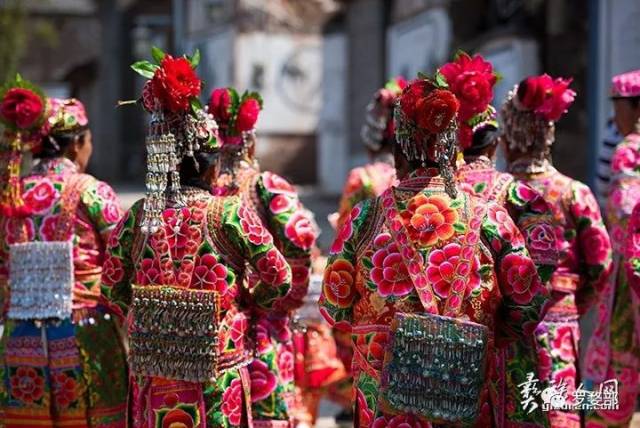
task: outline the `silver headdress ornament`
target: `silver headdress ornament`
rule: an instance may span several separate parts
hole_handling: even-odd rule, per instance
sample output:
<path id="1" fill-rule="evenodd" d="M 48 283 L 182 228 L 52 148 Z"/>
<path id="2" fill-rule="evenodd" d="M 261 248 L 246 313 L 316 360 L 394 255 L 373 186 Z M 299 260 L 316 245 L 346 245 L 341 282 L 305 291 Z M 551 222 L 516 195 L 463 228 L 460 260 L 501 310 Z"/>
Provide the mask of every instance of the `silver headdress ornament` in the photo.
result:
<path id="1" fill-rule="evenodd" d="M 555 140 L 555 126 L 553 121 L 549 121 L 522 107 L 517 96 L 518 84 L 509 92 L 501 109 L 501 114 L 503 123 L 502 132 L 510 150 L 516 153 L 522 153 L 523 157 L 512 163 L 508 168 L 515 173 L 515 169 L 522 170 L 517 172 L 535 173 L 544 172 L 550 166 L 551 148 Z"/>
<path id="2" fill-rule="evenodd" d="M 360 135 L 365 145 L 375 151 L 381 150 L 382 142 L 384 138 L 384 133 L 390 119 L 390 112 L 384 110 L 388 110 L 388 108 L 382 106 L 374 98 L 367 106 L 367 110 L 365 118 L 365 124 L 362 126 Z"/>
<path id="3" fill-rule="evenodd" d="M 396 140 L 406 158 L 411 161 L 417 161 L 426 167 L 426 162 L 430 159 L 429 152 L 429 145 L 433 143 L 435 158 L 433 160 L 437 162 L 439 171 L 445 183 L 445 189 L 448 195 L 452 198 L 457 198 L 457 189 L 455 183 L 453 160 L 455 159 L 457 150 L 457 121 L 454 117 L 450 122 L 447 128 L 439 134 L 431 134 L 422 130 L 417 127 L 405 116 L 400 105 L 400 100 L 396 100 L 394 115 L 396 123 Z"/>
<path id="4" fill-rule="evenodd" d="M 143 233 L 156 233 L 163 223 L 162 213 L 166 206 L 166 202 L 169 198 L 179 206 L 185 206 L 186 202 L 181 192 L 179 166 L 184 157 L 193 157 L 195 152 L 207 148 L 202 146 L 200 142 L 211 144 L 211 139 L 215 139 L 217 132 L 217 124 L 211 115 L 202 110 L 196 111 L 195 115 L 188 113 L 164 113 L 158 105 L 152 114 L 146 141 L 147 159 L 146 196 L 144 204 L 144 215 L 140 226 Z"/>

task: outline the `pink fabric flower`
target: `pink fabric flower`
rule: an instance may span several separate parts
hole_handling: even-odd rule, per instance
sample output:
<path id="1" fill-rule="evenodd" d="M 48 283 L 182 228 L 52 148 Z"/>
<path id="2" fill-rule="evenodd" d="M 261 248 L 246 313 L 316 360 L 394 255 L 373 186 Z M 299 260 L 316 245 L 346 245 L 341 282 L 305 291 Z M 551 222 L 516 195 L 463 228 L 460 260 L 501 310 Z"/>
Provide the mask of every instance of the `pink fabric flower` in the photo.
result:
<path id="1" fill-rule="evenodd" d="M 274 197 L 271 201 L 269 205 L 270 211 L 274 214 L 279 214 L 291 210 L 294 206 L 294 200 L 290 196 L 279 194 Z"/>
<path id="2" fill-rule="evenodd" d="M 576 346 L 574 339 L 572 328 L 566 325 L 558 327 L 553 338 L 551 340 L 551 354 L 560 358 L 564 361 L 569 361 L 567 362 L 575 361 L 576 357 Z"/>
<path id="3" fill-rule="evenodd" d="M 114 203 L 108 202 L 103 206 L 102 213 L 103 218 L 107 223 L 112 224 L 117 222 L 120 218 L 122 214 L 121 210 L 118 205 Z"/>
<path id="4" fill-rule="evenodd" d="M 434 291 L 440 298 L 448 298 L 452 287 L 461 287 L 461 289 L 453 288 L 459 292 L 463 290 L 464 296 L 468 296 L 472 290 L 476 289 L 480 284 L 479 264 L 476 255 L 470 254 L 471 261 L 462 258 L 462 249 L 460 245 L 456 243 L 451 243 L 440 249 L 433 250 L 429 256 L 426 272 L 428 280 L 433 284 Z M 469 277 L 466 282 L 458 276 Z"/>
<path id="5" fill-rule="evenodd" d="M 259 354 L 261 355 L 273 349 L 273 344 L 271 340 L 270 329 L 270 324 L 265 318 L 261 318 L 256 322 L 255 333 L 256 348 Z"/>
<path id="6" fill-rule="evenodd" d="M 294 378 L 294 358 L 293 353 L 283 347 L 282 347 L 280 352 L 278 354 L 278 366 L 280 374 L 281 382 L 286 383 L 293 382 Z"/>
<path id="7" fill-rule="evenodd" d="M 506 210 L 500 206 L 492 204 L 488 211 L 488 217 L 496 227 L 498 233 L 503 240 L 510 242 L 513 247 L 519 247 L 524 245 L 523 237 Z"/>
<path id="8" fill-rule="evenodd" d="M 374 242 L 375 248 L 379 248 L 372 257 L 373 267 L 370 273 L 371 280 L 377 285 L 379 294 L 384 297 L 393 296 L 403 296 L 411 292 L 413 288 L 413 284 L 401 255 L 396 244 L 388 233 L 382 233 L 375 238 Z"/>
<path id="9" fill-rule="evenodd" d="M 282 194 L 290 196 L 296 196 L 296 192 L 295 189 L 288 181 L 276 174 L 267 171 L 262 174 L 263 180 L 264 185 L 267 191 L 276 194 Z"/>
<path id="10" fill-rule="evenodd" d="M 161 271 L 159 262 L 155 259 L 146 258 L 141 261 L 137 270 L 136 275 L 136 284 L 141 285 L 162 285 L 161 278 Z"/>
<path id="11" fill-rule="evenodd" d="M 611 247 L 608 235 L 605 229 L 598 227 L 591 227 L 584 230 L 580 233 L 580 240 L 584 247 L 582 250 L 586 262 L 591 265 L 601 265 L 606 261 L 609 256 L 609 252 Z"/>
<path id="12" fill-rule="evenodd" d="M 640 154 L 633 146 L 622 144 L 615 151 L 611 161 L 612 166 L 611 170 L 614 175 L 625 171 L 633 171 L 640 163 Z"/>
<path id="13" fill-rule="evenodd" d="M 353 220 L 359 216 L 361 209 L 358 205 L 352 209 L 352 210 L 343 225 L 340 229 L 331 247 L 330 252 L 331 254 L 335 254 L 339 253 L 343 251 L 345 242 L 350 239 L 353 234 Z"/>
<path id="14" fill-rule="evenodd" d="M 547 224 L 539 224 L 534 226 L 528 236 L 529 240 L 528 247 L 532 254 L 536 251 L 542 251 L 544 252 L 555 249 L 556 245 L 556 238 L 554 228 Z"/>
<path id="15" fill-rule="evenodd" d="M 542 287 L 534 264 L 531 259 L 518 254 L 510 253 L 502 261 L 500 268 L 500 280 L 504 289 L 505 294 L 510 297 L 518 304 L 528 304 L 533 298 L 536 295 L 542 291 Z"/>
<path id="16" fill-rule="evenodd" d="M 105 260 L 103 264 L 102 273 L 102 282 L 106 285 L 113 285 L 118 283 L 122 280 L 124 276 L 124 272 L 121 259 L 117 257 L 110 255 Z"/>
<path id="17" fill-rule="evenodd" d="M 316 238 L 316 232 L 313 224 L 307 213 L 303 211 L 296 211 L 290 218 L 285 227 L 285 236 L 295 245 L 303 250 L 307 250 L 311 248 L 315 242 Z"/>
<path id="18" fill-rule="evenodd" d="M 577 218 L 584 217 L 594 221 L 599 221 L 601 217 L 600 209 L 598 203 L 589 188 L 585 186 L 586 187 L 580 187 L 576 195 L 576 199 L 574 204 L 571 208 L 572 214 Z"/>
<path id="19" fill-rule="evenodd" d="M 236 348 L 240 349 L 244 348 L 245 341 L 245 337 L 248 333 L 248 321 L 247 317 L 243 314 L 239 312 L 233 319 L 230 330 L 230 336 Z"/>
<path id="20" fill-rule="evenodd" d="M 243 232 L 247 235 L 248 240 L 253 244 L 258 245 L 263 245 L 272 243 L 273 239 L 271 235 L 264 226 L 257 214 L 242 204 L 238 210 L 238 214 Z"/>
<path id="21" fill-rule="evenodd" d="M 232 380 L 228 388 L 224 392 L 222 397 L 221 412 L 228 418 L 230 425 L 238 426 L 241 424 L 243 409 L 243 389 L 241 380 L 238 378 Z"/>
<path id="22" fill-rule="evenodd" d="M 259 359 L 254 359 L 252 363 L 248 366 L 251 380 L 251 401 L 254 403 L 265 399 L 274 392 L 277 386 L 277 381 L 276 377 L 269 369 L 266 363 L 265 363 Z"/>
<path id="23" fill-rule="evenodd" d="M 224 295 L 226 294 L 230 285 L 228 279 L 229 272 L 227 268 L 224 264 L 220 263 L 216 256 L 212 254 L 204 254 L 206 255 L 196 257 L 195 267 L 191 284 L 191 288 L 210 290 L 214 290 Z"/>
<path id="24" fill-rule="evenodd" d="M 55 202 L 59 199 L 60 195 L 52 182 L 47 178 L 42 178 L 32 187 L 23 194 L 24 204 L 31 208 L 32 212 L 36 214 L 41 214 L 49 212 L 53 206 Z"/>
<path id="25" fill-rule="evenodd" d="M 281 253 L 274 248 L 272 248 L 258 260 L 257 267 L 259 271 L 260 279 L 267 284 L 272 285 L 278 285 L 282 284 L 287 280 L 288 270 L 288 265 Z"/>

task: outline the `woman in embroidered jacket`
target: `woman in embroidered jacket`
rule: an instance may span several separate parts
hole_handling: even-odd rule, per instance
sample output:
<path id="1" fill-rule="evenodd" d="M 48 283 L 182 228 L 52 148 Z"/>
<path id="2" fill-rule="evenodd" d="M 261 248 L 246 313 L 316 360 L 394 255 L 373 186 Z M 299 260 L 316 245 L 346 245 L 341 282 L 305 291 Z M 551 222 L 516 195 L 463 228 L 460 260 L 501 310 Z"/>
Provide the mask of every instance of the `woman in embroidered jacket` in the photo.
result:
<path id="1" fill-rule="evenodd" d="M 462 420 L 480 427 L 492 427 L 502 418 L 491 382 L 493 367 L 490 357 L 485 371 L 480 366 L 481 358 L 492 354 L 496 342 L 506 343 L 532 333 L 538 322 L 539 314 L 548 294 L 525 247 L 524 239 L 504 209 L 468 195 L 458 190 L 453 175 L 457 147 L 455 118 L 459 103 L 452 93 L 427 79 L 419 79 L 405 88 L 396 111 L 397 139 L 394 154 L 400 182 L 378 198 L 361 203 L 354 208 L 332 247 L 320 300 L 321 312 L 331 324 L 352 334 L 354 350 L 353 372 L 356 401 L 356 426 L 378 428 L 405 424 L 410 427 L 449 426 Z M 447 345 L 434 343 L 438 336 L 423 334 L 451 317 L 470 320 L 466 328 L 487 332 L 485 336 L 466 339 L 453 345 L 453 335 L 442 333 Z M 465 349 L 464 343 L 486 344 L 486 353 Z M 433 395 L 424 393 L 426 384 L 436 385 Z M 439 357 L 432 355 L 450 347 L 454 350 Z M 422 328 L 411 327 L 412 316 L 417 318 Z M 455 329 L 454 335 L 472 333 Z M 404 337 L 416 337 L 417 344 Z M 465 411 L 454 411 L 460 404 Z"/>
<path id="2" fill-rule="evenodd" d="M 209 112 L 216 119 L 223 144 L 219 156 L 222 172 L 212 192 L 224 195 L 235 194 L 240 195 L 246 205 L 256 212 L 265 228 L 273 235 L 277 247 L 285 257 L 292 270 L 293 276 L 292 288 L 287 299 L 283 300 L 274 310 L 268 312 L 258 307 L 253 307 L 250 322 L 255 325 L 256 359 L 248 368 L 252 379 L 261 382 L 265 368 L 278 380 L 270 386 L 262 394 L 252 396 L 253 423 L 257 426 L 272 427 L 289 427 L 292 419 L 290 409 L 294 401 L 294 360 L 292 334 L 289 324 L 291 311 L 301 306 L 309 284 L 311 261 L 311 252 L 317 237 L 317 230 L 311 213 L 303 207 L 293 186 L 283 178 L 269 171 L 261 171 L 255 156 L 255 125 L 263 102 L 259 94 L 246 92 L 240 97 L 234 88 L 219 88 L 212 91 L 209 104 Z M 256 283 L 250 275 L 250 288 Z"/>
<path id="3" fill-rule="evenodd" d="M 330 218 L 334 228 L 340 229 L 346 220 L 354 206 L 361 201 L 378 196 L 396 182 L 396 177 L 391 148 L 395 140 L 395 130 L 393 116 L 393 108 L 398 96 L 406 86 L 406 81 L 403 77 L 399 76 L 388 81 L 385 86 L 377 91 L 368 105 L 364 124 L 361 131 L 361 137 L 371 161 L 366 165 L 354 168 L 349 172 L 339 204 L 339 211 Z"/>
<path id="4" fill-rule="evenodd" d="M 105 306 L 99 303 L 101 270 L 107 238 L 122 214 L 112 188 L 84 173 L 92 151 L 91 134 L 83 105 L 77 100 L 46 99 L 37 89 L 19 78 L 1 94 L 0 118 L 6 126 L 5 143 L 10 145 L 9 173 L 2 197 L 2 216 L 0 220 L 0 281 L 8 311 L 2 341 L 2 425 L 6 427 L 55 426 L 126 427 L 124 415 L 127 391 L 127 373 L 124 349 L 118 334 L 115 320 Z M 20 152 L 31 150 L 39 162 L 24 178 L 19 180 Z M 68 258 L 59 247 L 52 249 L 46 245 L 64 245 L 68 242 Z"/>
<path id="5" fill-rule="evenodd" d="M 250 396 L 264 397 L 277 380 L 265 365 L 260 367 L 262 378 L 252 382 L 245 367 L 253 358 L 249 339 L 250 323 L 239 304 L 255 305 L 265 310 L 273 308 L 289 291 L 291 280 L 291 270 L 256 214 L 235 197 L 215 197 L 209 192 L 216 173 L 215 157 L 218 143 L 215 121 L 194 100 L 200 93 L 201 81 L 194 71 L 198 56 L 174 58 L 154 49 L 154 58 L 159 64 L 148 64 L 140 71 L 155 70 L 152 79 L 145 84 L 142 100 L 146 110 L 153 114 L 146 142 L 148 154 L 147 197 L 136 203 L 119 224 L 110 239 L 103 281 L 110 286 L 108 296 L 129 309 L 130 361 L 133 374 L 130 380 L 131 396 L 129 412 L 134 427 L 241 427 L 250 424 Z M 250 264 L 258 277 L 256 286 L 250 291 L 244 287 L 245 264 Z M 180 72 L 180 80 L 175 79 L 175 72 Z"/>
<path id="6" fill-rule="evenodd" d="M 523 181 L 539 192 L 551 207 L 555 218 L 555 234 L 559 256 L 558 266 L 551 279 L 552 293 L 552 304 L 536 332 L 538 356 L 538 378 L 544 382 L 558 386 L 564 383 L 567 389 L 568 401 L 573 404 L 573 393 L 580 383 L 579 344 L 579 316 L 585 313 L 594 303 L 607 282 L 611 267 L 611 246 L 595 197 L 587 186 L 560 173 L 551 164 L 550 152 L 555 136 L 555 123 L 567 110 L 576 94 L 568 87 L 571 81 L 559 78 L 555 79 L 545 75 L 526 78 L 510 93 L 502 108 L 505 150 L 509 171 L 518 179 Z M 581 427 L 581 412 L 567 410 L 553 410 L 549 413 L 552 426 Z"/>
<path id="7" fill-rule="evenodd" d="M 610 427 L 627 427 L 633 415 L 640 384 L 638 372 L 640 368 L 640 318 L 638 314 L 640 303 L 636 294 L 631 292 L 626 272 L 622 265 L 622 261 L 625 251 L 632 251 L 633 248 L 625 249 L 625 242 L 634 242 L 625 240 L 630 216 L 640 197 L 640 69 L 613 77 L 612 85 L 612 96 L 614 107 L 616 127 L 625 138 L 616 148 L 611 161 L 611 185 L 606 210 L 606 220 L 612 237 L 614 252 L 614 273 L 606 288 L 598 307 L 597 327 L 589 344 L 585 374 L 587 378 L 598 384 L 610 379 L 617 379 L 619 383 L 619 409 L 604 409 L 594 412 L 589 422 L 593 428 Z"/>
<path id="8" fill-rule="evenodd" d="M 556 267 L 558 254 L 555 239 L 551 209 L 538 193 L 527 185 L 515 179 L 511 174 L 497 171 L 493 161 L 498 142 L 498 124 L 495 117 L 495 109 L 489 104 L 493 98 L 493 87 L 497 80 L 492 64 L 488 62 L 480 55 L 471 56 L 462 52 L 457 55 L 455 60 L 439 68 L 439 74 L 460 101 L 458 141 L 464 155 L 464 163 L 458 166 L 457 175 L 461 189 L 487 202 L 492 201 L 505 208 L 518 227 L 524 237 L 526 246 L 535 262 L 541 281 L 547 283 Z M 500 350 L 496 355 L 497 394 L 505 399 L 499 405 L 504 407 L 505 422 L 512 426 L 548 426 L 548 416 L 540 409 L 524 409 L 518 385 L 526 381 L 527 372 L 537 373 L 537 358 L 533 341 L 526 347 L 524 341 L 518 341 Z"/>

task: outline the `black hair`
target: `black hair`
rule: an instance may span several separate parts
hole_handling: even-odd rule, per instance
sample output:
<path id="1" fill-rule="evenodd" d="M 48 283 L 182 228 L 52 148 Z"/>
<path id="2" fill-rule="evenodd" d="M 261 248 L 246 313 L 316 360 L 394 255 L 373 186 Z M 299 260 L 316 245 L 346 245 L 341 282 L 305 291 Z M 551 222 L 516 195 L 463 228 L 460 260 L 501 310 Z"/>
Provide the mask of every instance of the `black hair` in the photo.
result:
<path id="1" fill-rule="evenodd" d="M 630 104 L 632 108 L 637 109 L 640 105 L 640 96 L 628 97 L 617 96 L 613 96 L 611 100 L 625 100 Z"/>
<path id="2" fill-rule="evenodd" d="M 210 184 L 205 181 L 204 176 L 211 167 L 215 163 L 217 158 L 216 154 L 199 151 L 194 153 L 193 157 L 189 156 L 184 157 L 180 166 L 180 182 L 182 186 L 189 186 L 202 188 L 210 191 Z"/>
<path id="3" fill-rule="evenodd" d="M 464 155 L 473 156 L 478 156 L 484 153 L 486 149 L 495 145 L 499 134 L 497 127 L 493 125 L 487 124 L 473 133 L 472 143 L 470 147 L 464 150 Z"/>
<path id="4" fill-rule="evenodd" d="M 43 159 L 48 159 L 62 156 L 71 145 L 78 139 L 83 139 L 89 128 L 84 127 L 76 131 L 61 133 L 47 135 L 42 138 L 41 143 L 41 149 L 35 156 L 36 158 Z"/>

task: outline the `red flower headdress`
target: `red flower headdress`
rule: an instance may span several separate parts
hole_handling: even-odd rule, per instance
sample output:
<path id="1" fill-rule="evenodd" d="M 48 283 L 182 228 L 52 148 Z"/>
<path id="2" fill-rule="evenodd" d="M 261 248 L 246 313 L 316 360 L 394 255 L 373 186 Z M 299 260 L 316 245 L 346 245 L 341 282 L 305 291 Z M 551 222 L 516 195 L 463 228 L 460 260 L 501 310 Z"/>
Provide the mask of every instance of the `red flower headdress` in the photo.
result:
<path id="1" fill-rule="evenodd" d="M 410 83 L 404 90 L 397 103 L 395 110 L 396 132 L 396 139 L 407 159 L 424 163 L 428 160 L 437 162 L 447 185 L 447 192 L 454 198 L 456 193 L 451 167 L 451 160 L 455 157 L 457 128 L 455 119 L 460 107 L 459 101 L 452 92 L 420 74 L 419 78 Z"/>
<path id="2" fill-rule="evenodd" d="M 471 146 L 474 129 L 489 123 L 496 125 L 495 116 L 495 111 L 490 104 L 494 98 L 493 89 L 499 78 L 498 74 L 493 70 L 493 66 L 480 55 L 469 56 L 466 52 L 459 52 L 453 61 L 442 66 L 436 74 L 436 81 L 442 86 L 447 87 L 453 92 L 460 102 L 460 109 L 458 113 L 458 143 L 463 150 Z"/>
<path id="3" fill-rule="evenodd" d="M 205 151 L 212 152 L 219 147 L 216 121 L 203 108 L 198 98 L 203 83 L 194 70 L 200 62 L 199 50 L 192 56 L 186 56 L 175 58 L 154 47 L 151 52 L 154 62 L 138 61 L 131 68 L 149 80 L 144 85 L 141 103 L 152 115 L 146 140 L 147 154 L 147 168 L 146 183 L 147 191 L 141 228 L 144 233 L 157 231 L 162 223 L 161 215 L 166 205 L 167 190 L 175 201 L 184 204 L 180 190 L 179 166 L 185 156 L 193 156 L 195 151 Z"/>
<path id="4" fill-rule="evenodd" d="M 545 74 L 538 76 L 532 76 L 525 79 L 517 85 L 508 95 L 502 107 L 502 116 L 504 124 L 504 135 L 509 146 L 513 150 L 527 154 L 531 161 L 530 169 L 542 168 L 550 156 L 550 150 L 555 138 L 555 131 L 554 122 L 558 121 L 573 102 L 577 93 L 568 87 L 573 79 L 555 78 Z"/>
<path id="5" fill-rule="evenodd" d="M 20 193 L 20 168 L 22 160 L 22 152 L 30 150 L 37 151 L 47 124 L 46 119 L 50 109 L 49 101 L 41 90 L 31 83 L 25 80 L 18 74 L 16 78 L 6 83 L 0 90 L 0 120 L 5 128 L 3 137 L 0 146 L 3 177 L 0 180 L 3 186 L 0 196 L 0 213 L 5 216 L 11 216 L 15 215 L 24 216 L 30 213 L 29 207 L 25 205 Z"/>
<path id="6" fill-rule="evenodd" d="M 212 91 L 208 105 L 208 112 L 213 115 L 219 126 L 224 145 L 236 146 L 239 147 L 247 143 L 249 134 L 253 133 L 261 110 L 263 106 L 263 100 L 259 93 L 246 91 L 240 96 L 237 90 L 231 86 L 224 88 L 217 88 Z"/>
<path id="7" fill-rule="evenodd" d="M 407 82 L 404 77 L 399 76 L 388 81 L 385 86 L 376 92 L 367 107 L 367 112 L 364 125 L 361 130 L 361 136 L 365 145 L 374 151 L 378 151 L 382 148 L 384 141 L 393 141 L 395 138 L 395 125 L 393 115 L 393 108 L 397 98 L 407 86 Z"/>

